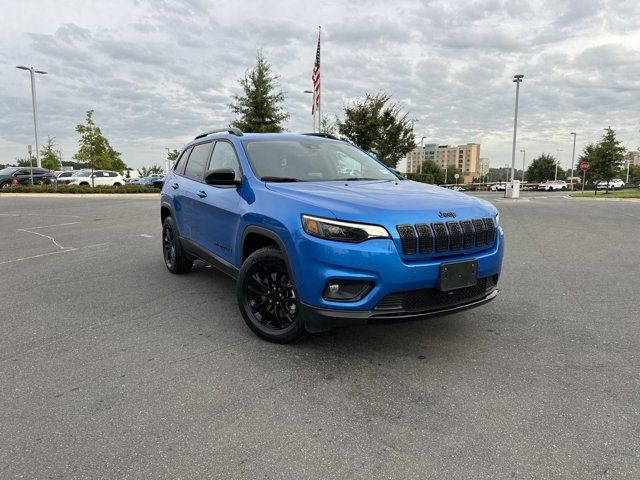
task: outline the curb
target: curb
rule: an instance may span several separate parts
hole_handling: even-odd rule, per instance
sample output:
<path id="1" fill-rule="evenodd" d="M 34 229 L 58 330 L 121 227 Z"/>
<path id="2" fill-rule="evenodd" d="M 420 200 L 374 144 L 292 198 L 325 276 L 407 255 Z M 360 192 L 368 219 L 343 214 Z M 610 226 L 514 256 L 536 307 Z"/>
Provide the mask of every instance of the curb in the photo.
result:
<path id="1" fill-rule="evenodd" d="M 615 202 L 640 202 L 640 198 L 612 198 L 590 197 L 581 197 L 583 196 L 578 197 L 574 197 L 568 196 L 567 198 L 573 199 L 588 200 L 604 201 Z"/>
<path id="2" fill-rule="evenodd" d="M 0 193 L 0 197 L 14 197 L 21 198 L 19 197 L 38 198 L 141 198 L 156 199 L 160 197 L 160 192 L 156 193 L 129 193 L 125 194 L 117 193 L 80 193 L 76 194 L 66 193 Z"/>

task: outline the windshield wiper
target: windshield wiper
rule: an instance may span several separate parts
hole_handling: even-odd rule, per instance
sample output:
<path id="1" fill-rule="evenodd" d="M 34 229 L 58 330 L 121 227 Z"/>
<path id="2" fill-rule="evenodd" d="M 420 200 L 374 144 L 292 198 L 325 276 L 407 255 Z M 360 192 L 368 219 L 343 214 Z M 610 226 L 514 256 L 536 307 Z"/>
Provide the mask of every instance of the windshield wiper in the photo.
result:
<path id="1" fill-rule="evenodd" d="M 381 179 L 365 177 L 349 177 L 345 178 L 331 179 L 334 181 L 361 181 L 380 180 L 389 180 L 387 179 Z"/>
<path id="2" fill-rule="evenodd" d="M 299 179 L 291 177 L 266 176 L 264 176 L 260 178 L 261 181 L 270 182 L 303 182 L 304 180 Z"/>

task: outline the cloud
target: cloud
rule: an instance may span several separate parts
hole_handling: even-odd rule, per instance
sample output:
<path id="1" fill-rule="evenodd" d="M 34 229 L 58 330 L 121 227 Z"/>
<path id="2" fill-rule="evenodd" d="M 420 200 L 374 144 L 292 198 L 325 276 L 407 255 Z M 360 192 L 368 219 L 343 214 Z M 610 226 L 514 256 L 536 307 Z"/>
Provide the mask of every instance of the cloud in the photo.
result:
<path id="1" fill-rule="evenodd" d="M 416 119 L 416 135 L 438 143 L 482 142 L 482 154 L 500 166 L 510 159 L 514 93 L 512 74 L 525 73 L 520 102 L 519 148 L 527 148 L 528 159 L 537 152 L 553 151 L 570 142 L 569 131 L 579 131 L 578 147 L 598 138 L 602 128 L 610 124 L 625 139 L 632 139 L 638 123 L 637 112 L 640 84 L 640 6 L 634 1 L 597 0 L 426 2 L 405 1 L 325 2 L 309 7 L 308 3 L 278 0 L 225 2 L 201 0 L 119 0 L 85 5 L 81 10 L 73 0 L 26 0 L 6 6 L 4 14 L 16 20 L 0 32 L 0 65 L 6 73 L 0 93 L 0 163 L 22 155 L 25 143 L 33 143 L 29 82 L 26 74 L 13 66 L 27 62 L 51 73 L 37 79 L 42 138 L 55 135 L 68 159 L 75 153 L 77 138 L 74 129 L 89 109 L 95 109 L 95 120 L 132 167 L 162 162 L 164 147 L 180 146 L 203 129 L 228 124 L 233 118 L 229 108 L 232 95 L 241 92 L 237 81 L 254 63 L 257 50 L 263 50 L 288 97 L 286 106 L 292 115 L 286 126 L 291 131 L 308 131 L 310 124 L 310 97 L 301 91 L 309 88 L 319 23 L 322 27 L 323 112 L 339 115 L 343 106 L 369 92 L 387 91 Z"/>

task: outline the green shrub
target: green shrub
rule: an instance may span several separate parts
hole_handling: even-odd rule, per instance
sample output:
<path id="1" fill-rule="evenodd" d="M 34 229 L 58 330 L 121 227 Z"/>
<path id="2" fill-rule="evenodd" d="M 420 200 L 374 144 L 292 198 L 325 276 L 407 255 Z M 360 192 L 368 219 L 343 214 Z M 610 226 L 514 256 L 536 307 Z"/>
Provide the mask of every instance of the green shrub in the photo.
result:
<path id="1" fill-rule="evenodd" d="M 127 194 L 146 193 L 159 193 L 158 189 L 153 187 L 142 185 L 124 185 L 119 187 L 107 186 L 98 186 L 94 187 L 74 185 L 58 185 L 53 184 L 49 185 L 15 185 L 5 189 L 0 190 L 3 193 L 56 193 L 79 194 L 112 193 L 123 193 Z"/>
<path id="2" fill-rule="evenodd" d="M 434 178 L 435 177 L 431 174 L 409 173 L 405 175 L 407 179 L 423 183 L 435 184 Z"/>

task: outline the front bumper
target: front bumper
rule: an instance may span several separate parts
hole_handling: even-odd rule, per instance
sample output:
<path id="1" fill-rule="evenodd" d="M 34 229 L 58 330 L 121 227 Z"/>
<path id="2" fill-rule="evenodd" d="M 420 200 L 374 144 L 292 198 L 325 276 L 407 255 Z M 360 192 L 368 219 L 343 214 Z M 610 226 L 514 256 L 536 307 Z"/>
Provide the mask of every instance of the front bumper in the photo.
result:
<path id="1" fill-rule="evenodd" d="M 380 324 L 397 323 L 418 320 L 435 316 L 440 316 L 455 313 L 482 305 L 496 298 L 499 292 L 496 287 L 474 298 L 467 299 L 463 302 L 419 311 L 399 311 L 389 312 L 376 310 L 370 311 L 358 311 L 327 309 L 315 307 L 302 303 L 300 307 L 300 313 L 305 320 L 305 327 L 308 332 L 315 333 L 329 330 L 336 327 L 367 324 Z"/>

